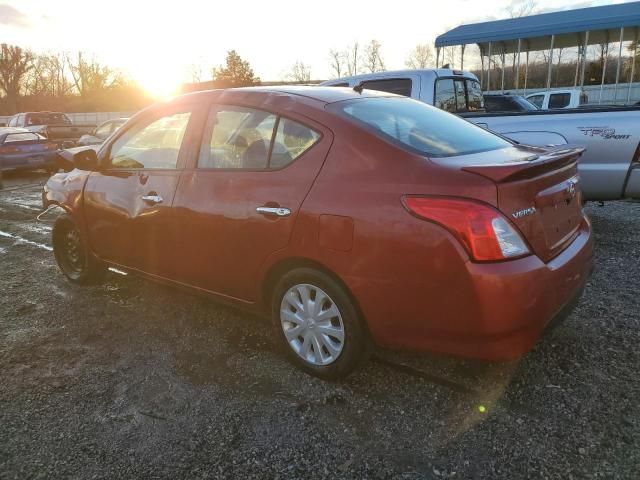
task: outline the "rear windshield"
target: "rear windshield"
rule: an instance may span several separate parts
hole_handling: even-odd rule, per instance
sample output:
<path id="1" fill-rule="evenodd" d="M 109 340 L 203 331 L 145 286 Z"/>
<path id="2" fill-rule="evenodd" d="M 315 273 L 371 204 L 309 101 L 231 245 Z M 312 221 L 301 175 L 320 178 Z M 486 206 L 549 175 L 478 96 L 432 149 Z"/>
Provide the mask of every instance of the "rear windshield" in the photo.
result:
<path id="1" fill-rule="evenodd" d="M 511 146 L 509 142 L 456 116 L 412 99 L 385 97 L 383 98 L 365 98 L 334 103 L 329 108 L 356 121 L 377 135 L 416 153 L 431 157 L 443 157 L 468 154 L 504 148 Z"/>
<path id="2" fill-rule="evenodd" d="M 9 134 L 6 136 L 5 143 L 16 142 L 40 140 L 45 138 L 37 134 L 29 132 L 19 133 Z"/>
<path id="3" fill-rule="evenodd" d="M 70 119 L 64 114 L 60 113 L 43 113 L 31 114 L 27 115 L 27 119 L 26 124 L 29 125 L 69 124 L 71 124 Z"/>

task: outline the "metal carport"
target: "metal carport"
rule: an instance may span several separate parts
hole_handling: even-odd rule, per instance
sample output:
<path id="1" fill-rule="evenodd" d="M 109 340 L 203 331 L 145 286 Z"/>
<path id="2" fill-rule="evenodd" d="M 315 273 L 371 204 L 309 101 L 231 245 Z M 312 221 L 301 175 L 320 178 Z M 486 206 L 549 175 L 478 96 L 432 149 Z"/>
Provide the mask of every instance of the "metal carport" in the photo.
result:
<path id="1" fill-rule="evenodd" d="M 640 2 L 576 9 L 459 26 L 437 37 L 435 43 L 437 51 L 436 68 L 440 63 L 440 49 L 449 46 L 462 46 L 461 64 L 464 65 L 464 47 L 469 44 L 477 44 L 480 50 L 482 69 L 481 84 L 484 77 L 484 57 L 488 58 L 487 79 L 486 85 L 490 83 L 491 75 L 491 56 L 497 54 L 501 56 L 503 65 L 505 54 L 515 53 L 517 60 L 514 89 L 519 89 L 520 57 L 523 51 L 526 56 L 524 84 L 526 85 L 530 51 L 550 49 L 548 64 L 547 89 L 551 87 L 551 75 L 554 48 L 579 47 L 579 57 L 576 68 L 574 86 L 583 86 L 587 46 L 593 44 L 607 44 L 612 41 L 621 43 L 618 53 L 616 77 L 616 89 L 619 82 L 623 41 L 634 41 L 636 49 L 640 24 Z M 633 80 L 635 63 L 633 62 L 629 87 Z M 501 82 L 504 91 L 504 67 Z M 604 74 L 601 81 L 604 85 Z"/>

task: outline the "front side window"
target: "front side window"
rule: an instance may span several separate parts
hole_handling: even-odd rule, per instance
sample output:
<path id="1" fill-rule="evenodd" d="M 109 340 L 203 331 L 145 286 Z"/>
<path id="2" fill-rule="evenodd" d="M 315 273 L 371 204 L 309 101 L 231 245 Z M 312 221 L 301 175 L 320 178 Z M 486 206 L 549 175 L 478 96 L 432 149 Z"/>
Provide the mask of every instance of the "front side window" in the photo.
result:
<path id="1" fill-rule="evenodd" d="M 165 115 L 148 123 L 134 126 L 114 142 L 111 148 L 110 162 L 112 168 L 127 169 L 152 168 L 157 169 L 173 169 L 177 168 L 179 153 L 191 114 L 187 111 Z"/>
<path id="2" fill-rule="evenodd" d="M 542 109 L 544 99 L 544 95 L 534 95 L 526 98 L 530 102 L 540 109 L 541 107 Z"/>
<path id="3" fill-rule="evenodd" d="M 366 81 L 362 82 L 364 88 L 366 89 L 380 91 L 400 95 L 409 97 L 411 96 L 412 82 L 410 78 L 404 78 L 400 79 L 387 79 Z"/>
<path id="4" fill-rule="evenodd" d="M 549 109 L 555 109 L 564 108 L 568 106 L 570 102 L 571 95 L 568 93 L 558 93 L 554 94 L 551 94 L 549 100 Z"/>
<path id="5" fill-rule="evenodd" d="M 198 168 L 239 169 L 259 170 L 283 168 L 310 148 L 321 137 L 317 132 L 299 123 L 262 110 L 233 106 L 221 106 L 212 108 L 207 124 L 198 162 Z"/>
<path id="6" fill-rule="evenodd" d="M 407 150 L 429 157 L 443 157 L 468 154 L 506 148 L 512 144 L 498 136 L 458 117 L 411 99 L 388 98 L 365 98 L 334 103 L 328 108 L 353 120 L 378 136 L 394 143 Z"/>

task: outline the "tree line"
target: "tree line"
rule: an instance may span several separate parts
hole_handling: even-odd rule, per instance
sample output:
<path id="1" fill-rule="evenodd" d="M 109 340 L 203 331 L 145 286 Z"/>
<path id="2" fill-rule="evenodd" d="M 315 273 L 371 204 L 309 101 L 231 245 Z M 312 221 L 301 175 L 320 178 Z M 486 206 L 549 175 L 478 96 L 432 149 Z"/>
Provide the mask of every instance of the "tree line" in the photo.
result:
<path id="1" fill-rule="evenodd" d="M 0 44 L 0 115 L 9 115 L 22 111 L 55 110 L 70 112 L 99 111 L 136 111 L 149 103 L 153 100 L 137 85 L 120 72 L 80 52 L 73 54 L 60 52 L 54 53 L 35 53 L 15 45 Z"/>

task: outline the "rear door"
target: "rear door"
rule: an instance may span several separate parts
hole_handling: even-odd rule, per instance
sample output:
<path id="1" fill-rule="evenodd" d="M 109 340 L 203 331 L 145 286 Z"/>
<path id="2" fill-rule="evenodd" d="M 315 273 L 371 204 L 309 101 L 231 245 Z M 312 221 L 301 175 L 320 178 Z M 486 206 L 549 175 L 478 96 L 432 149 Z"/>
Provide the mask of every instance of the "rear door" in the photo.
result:
<path id="1" fill-rule="evenodd" d="M 102 167 L 100 171 L 91 174 L 85 188 L 85 215 L 91 248 L 100 257 L 110 262 L 157 276 L 172 277 L 174 270 L 174 256 L 175 240 L 172 204 L 182 167 L 189 148 L 193 126 L 197 121 L 197 107 L 187 104 L 180 104 L 151 111 L 139 118 L 100 152 Z"/>
<path id="2" fill-rule="evenodd" d="M 233 105 L 215 105 L 211 108 L 203 133 L 199 155 L 183 173 L 174 203 L 177 214 L 178 247 L 175 251 L 178 267 L 178 281 L 227 296 L 252 301 L 259 269 L 270 254 L 287 246 L 300 207 L 322 165 L 332 142 L 331 131 L 304 117 L 298 117 L 290 113 L 285 117 L 275 112 Z"/>

